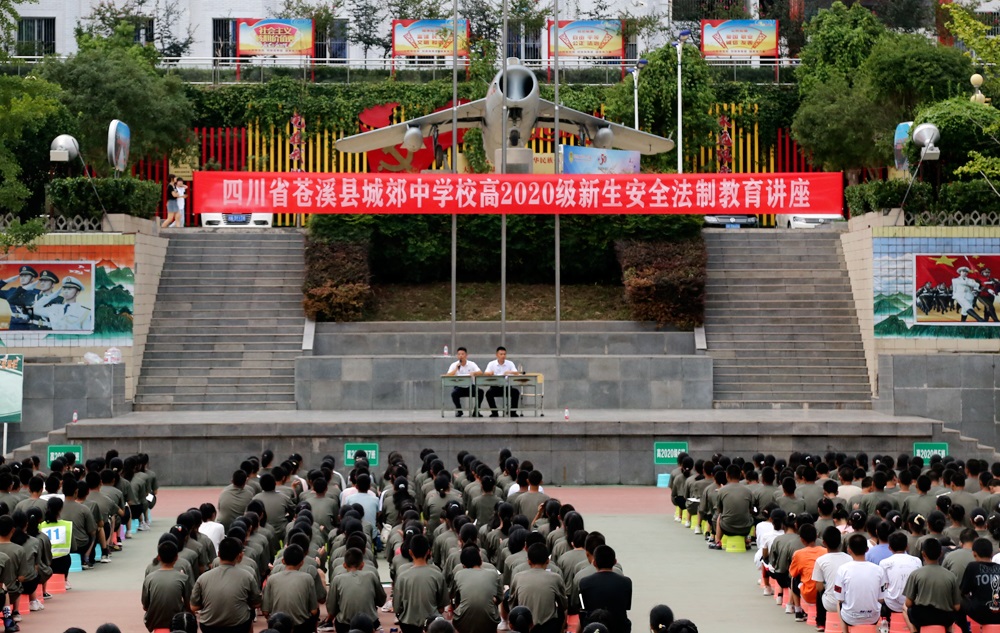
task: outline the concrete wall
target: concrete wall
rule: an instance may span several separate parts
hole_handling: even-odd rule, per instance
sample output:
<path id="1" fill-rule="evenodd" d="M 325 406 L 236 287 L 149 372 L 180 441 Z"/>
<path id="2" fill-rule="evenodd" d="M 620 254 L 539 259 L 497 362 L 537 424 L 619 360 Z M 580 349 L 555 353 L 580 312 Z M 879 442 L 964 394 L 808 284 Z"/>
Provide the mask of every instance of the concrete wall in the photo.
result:
<path id="1" fill-rule="evenodd" d="M 531 357 L 523 357 L 526 371 L 544 373 L 545 409 L 550 410 L 581 409 L 711 409 L 713 396 L 713 363 L 709 356 L 591 356 Z M 440 408 L 442 395 L 439 376 L 448 369 L 451 358 L 309 356 L 296 359 L 296 407 L 301 410 L 423 410 Z"/>
<path id="2" fill-rule="evenodd" d="M 879 359 L 879 397 L 875 404 L 877 410 L 894 415 L 915 415 L 941 420 L 965 436 L 974 438 L 984 444 L 995 447 L 1000 443 L 1000 433 L 997 426 L 1000 421 L 1000 357 L 995 354 L 880 354 Z"/>
<path id="3" fill-rule="evenodd" d="M 340 422 L 302 421 L 302 417 L 282 420 L 278 434 L 275 423 L 239 418 L 216 422 L 177 420 L 177 416 L 165 417 L 162 422 L 133 424 L 122 421 L 81 424 L 66 428 L 68 443 L 83 444 L 85 455 L 100 455 L 113 446 L 123 454 L 148 453 L 162 485 L 223 485 L 244 456 L 272 449 L 279 457 L 297 452 L 305 456 L 304 468 L 315 468 L 323 454 L 332 454 L 342 466 L 345 442 L 378 442 L 382 461 L 374 470 L 384 472 L 386 454 L 396 449 L 411 466 L 419 463 L 419 450 L 430 446 L 449 464 L 460 449 L 468 450 L 492 465 L 501 447 L 509 447 L 519 459 L 531 459 L 550 484 L 614 484 L 653 485 L 658 473 L 669 472 L 672 466 L 654 466 L 654 441 L 688 441 L 690 451 L 701 457 L 719 451 L 748 457 L 756 451 L 786 455 L 795 450 L 821 454 L 829 450 L 852 452 L 877 450 L 894 454 L 911 451 L 913 442 L 940 440 L 940 423 L 923 419 L 848 421 L 811 415 L 806 421 L 796 416 L 782 421 L 769 420 L 721 421 L 714 416 L 701 415 L 690 421 L 631 421 L 627 413 L 608 421 L 564 421 L 562 417 L 490 421 L 466 418 L 435 421 Z M 954 453 L 966 455 L 954 437 Z"/>
<path id="4" fill-rule="evenodd" d="M 71 423 L 73 412 L 77 412 L 80 420 L 115 417 L 131 411 L 131 406 L 126 403 L 125 392 L 127 368 L 124 364 L 107 365 L 56 364 L 26 362 L 24 369 L 24 393 L 22 423 L 9 426 L 8 449 L 24 445 L 45 435 L 50 431 L 62 428 Z"/>
<path id="5" fill-rule="evenodd" d="M 873 392 L 877 392 L 878 376 L 878 352 L 876 342 L 873 335 L 874 319 L 872 299 L 873 295 L 872 234 L 874 227 L 902 225 L 903 219 L 902 210 L 892 210 L 889 215 L 878 213 L 869 213 L 850 219 L 848 223 L 848 231 L 841 235 L 841 242 L 851 282 L 869 377 Z"/>

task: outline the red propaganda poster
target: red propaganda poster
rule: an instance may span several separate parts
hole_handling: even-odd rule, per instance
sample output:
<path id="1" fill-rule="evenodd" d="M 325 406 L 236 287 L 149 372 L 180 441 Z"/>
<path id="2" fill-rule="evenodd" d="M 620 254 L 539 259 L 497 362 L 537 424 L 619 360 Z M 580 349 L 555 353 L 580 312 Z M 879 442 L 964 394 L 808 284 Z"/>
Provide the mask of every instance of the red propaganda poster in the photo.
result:
<path id="1" fill-rule="evenodd" d="M 309 213 L 442 214 L 465 213 L 554 214 L 671 214 L 782 213 L 815 214 L 841 213 L 843 198 L 841 173 L 703 174 L 619 174 L 563 175 L 403 173 L 393 174 L 268 173 L 195 171 L 195 208 L 198 213 Z"/>
<path id="2" fill-rule="evenodd" d="M 919 324 L 948 325 L 998 325 L 997 306 L 993 305 L 1000 290 L 1000 255 L 933 255 L 919 254 L 914 256 L 914 321 Z"/>

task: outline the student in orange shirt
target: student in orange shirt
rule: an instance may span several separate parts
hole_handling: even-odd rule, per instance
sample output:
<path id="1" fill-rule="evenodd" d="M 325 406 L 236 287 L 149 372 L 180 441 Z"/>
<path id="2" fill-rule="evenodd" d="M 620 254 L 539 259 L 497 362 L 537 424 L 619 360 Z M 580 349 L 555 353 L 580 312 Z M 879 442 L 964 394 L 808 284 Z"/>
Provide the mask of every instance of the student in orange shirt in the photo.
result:
<path id="1" fill-rule="evenodd" d="M 799 527 L 799 536 L 804 546 L 793 554 L 789 570 L 789 574 L 793 580 L 793 587 L 792 601 L 795 609 L 795 620 L 799 622 L 807 621 L 807 617 L 802 607 L 802 601 L 815 604 L 816 600 L 816 584 L 812 577 L 816 560 L 821 556 L 827 553 L 827 549 L 816 544 L 817 534 L 815 526 L 809 522 Z M 793 589 L 798 586 L 798 591 Z"/>

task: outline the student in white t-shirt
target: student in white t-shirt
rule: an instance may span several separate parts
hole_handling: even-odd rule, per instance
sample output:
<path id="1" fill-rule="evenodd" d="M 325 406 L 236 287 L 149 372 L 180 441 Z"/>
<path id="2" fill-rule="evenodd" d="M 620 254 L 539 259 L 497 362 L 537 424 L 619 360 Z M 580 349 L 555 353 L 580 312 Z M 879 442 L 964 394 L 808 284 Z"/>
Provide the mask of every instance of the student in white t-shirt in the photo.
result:
<path id="1" fill-rule="evenodd" d="M 881 616 L 881 602 L 885 597 L 887 582 L 885 571 L 876 564 L 865 561 L 868 543 L 864 533 L 854 533 L 848 539 L 848 549 L 852 560 L 839 568 L 835 576 L 833 589 L 839 604 L 841 620 L 847 625 L 876 624 Z"/>
<path id="2" fill-rule="evenodd" d="M 452 376 L 477 376 L 482 374 L 482 372 L 477 364 L 467 359 L 467 349 L 464 347 L 458 347 L 456 351 L 457 360 L 450 366 L 447 375 Z M 460 398 L 470 396 L 470 390 L 475 387 L 459 387 L 457 386 L 452 388 L 451 397 L 456 410 L 455 417 L 462 417 L 464 412 L 461 407 L 461 403 Z M 477 393 L 477 403 L 481 407 L 484 391 L 483 389 L 475 388 Z M 476 415 L 481 418 L 482 415 L 477 409 Z"/>
<path id="3" fill-rule="evenodd" d="M 828 526 L 821 536 L 828 553 L 817 558 L 813 568 L 812 579 L 816 584 L 816 624 L 818 628 L 826 625 L 826 614 L 830 611 L 836 612 L 838 608 L 838 602 L 833 589 L 833 584 L 837 571 L 844 565 L 851 561 L 851 556 L 841 550 L 842 536 L 837 526 Z"/>
<path id="4" fill-rule="evenodd" d="M 907 553 L 908 541 L 905 532 L 895 532 L 889 536 L 889 547 L 892 554 L 887 558 L 882 560 L 879 564 L 886 574 L 887 586 L 882 614 L 890 623 L 894 615 L 902 616 L 905 606 L 905 598 L 903 592 L 910 574 L 923 565 L 922 560 Z"/>
<path id="5" fill-rule="evenodd" d="M 197 531 L 208 538 L 212 541 L 217 552 L 220 543 L 225 535 L 225 529 L 223 525 L 216 521 L 217 513 L 215 506 L 211 503 L 203 503 L 199 508 L 203 521 Z"/>

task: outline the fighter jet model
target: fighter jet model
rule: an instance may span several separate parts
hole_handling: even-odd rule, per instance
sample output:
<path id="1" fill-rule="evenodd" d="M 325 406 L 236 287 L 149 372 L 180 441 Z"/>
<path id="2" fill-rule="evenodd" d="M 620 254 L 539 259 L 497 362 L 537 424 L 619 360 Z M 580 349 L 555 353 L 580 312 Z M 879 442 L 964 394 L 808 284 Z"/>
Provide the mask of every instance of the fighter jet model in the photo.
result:
<path id="1" fill-rule="evenodd" d="M 555 128 L 555 103 L 540 98 L 538 82 L 533 72 L 521 64 L 517 58 L 508 58 L 505 83 L 503 70 L 495 76 L 485 98 L 379 129 L 358 134 L 335 141 L 338 151 L 358 153 L 401 145 L 412 153 L 421 149 L 428 135 L 434 142 L 436 162 L 443 164 L 443 153 L 436 140 L 440 134 L 452 132 L 453 110 L 457 115 L 458 128 L 482 128 L 485 154 L 492 160 L 496 150 L 504 145 L 504 101 L 507 107 L 507 148 L 516 148 L 529 141 L 534 127 Z M 638 151 L 643 154 L 656 154 L 670 151 L 675 147 L 672 140 L 636 130 L 561 105 L 559 109 L 560 131 L 571 132 L 575 130 L 581 141 L 589 141 L 593 147 Z"/>

